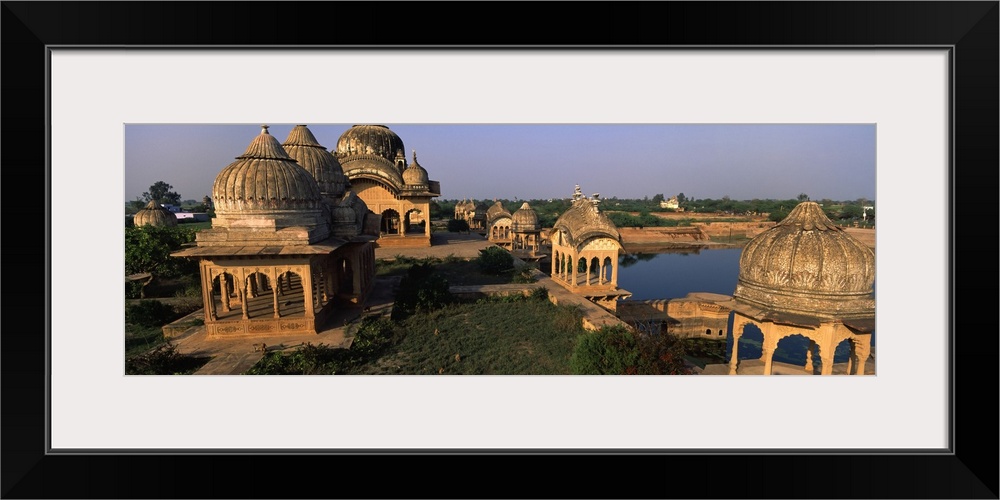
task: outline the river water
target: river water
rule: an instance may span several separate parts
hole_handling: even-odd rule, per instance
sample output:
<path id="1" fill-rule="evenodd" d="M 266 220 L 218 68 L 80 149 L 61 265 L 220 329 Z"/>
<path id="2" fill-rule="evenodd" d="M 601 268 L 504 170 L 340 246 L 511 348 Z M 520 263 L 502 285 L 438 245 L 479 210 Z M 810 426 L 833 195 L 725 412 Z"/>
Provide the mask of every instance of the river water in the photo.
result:
<path id="1" fill-rule="evenodd" d="M 735 289 L 739 273 L 739 261 L 742 249 L 728 249 L 704 249 L 665 251 L 657 253 L 630 253 L 619 256 L 618 286 L 633 293 L 631 300 L 667 299 L 680 298 L 691 292 L 705 292 L 732 295 Z M 774 356 L 774 360 L 800 365 L 804 364 L 808 341 L 799 335 L 782 339 Z M 756 327 L 749 326 L 741 338 L 739 353 L 741 359 L 758 359 L 761 354 L 760 343 L 764 337 Z M 850 347 L 844 341 L 835 352 L 835 362 L 846 362 Z M 731 350 L 731 333 L 727 335 L 727 357 Z M 731 332 L 733 319 L 731 313 L 728 327 Z M 874 347 L 875 337 L 873 332 L 872 343 Z"/>

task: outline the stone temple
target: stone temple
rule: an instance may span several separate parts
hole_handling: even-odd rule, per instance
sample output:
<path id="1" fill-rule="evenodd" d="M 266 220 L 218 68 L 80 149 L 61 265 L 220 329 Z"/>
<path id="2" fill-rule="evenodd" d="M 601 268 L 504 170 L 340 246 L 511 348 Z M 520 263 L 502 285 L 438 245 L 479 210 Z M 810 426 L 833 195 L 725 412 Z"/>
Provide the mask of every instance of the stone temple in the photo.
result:
<path id="1" fill-rule="evenodd" d="M 413 152 L 413 163 L 407 163 L 403 141 L 400 137 L 384 125 L 355 125 L 340 136 L 333 153 L 356 194 L 377 214 L 381 214 L 379 246 L 408 247 L 431 246 L 430 203 L 432 198 L 440 196 L 440 183 L 428 178 L 428 172 L 417 161 L 417 154 Z"/>
<path id="2" fill-rule="evenodd" d="M 763 334 L 762 356 L 764 363 L 764 374 L 771 375 L 772 357 L 782 338 L 799 334 L 809 339 L 805 372 L 814 373 L 813 356 L 817 348 L 821 363 L 821 374 L 827 375 L 833 372 L 834 352 L 838 344 L 846 340 L 850 342 L 849 374 L 864 374 L 866 361 L 870 355 L 872 334 L 875 326 L 875 301 L 874 296 L 875 264 L 874 251 L 831 222 L 816 202 L 803 202 L 794 208 L 784 220 L 751 240 L 741 254 L 739 275 L 731 306 L 735 313 L 733 325 L 733 347 L 730 364 L 730 374 L 736 374 L 738 367 L 738 342 L 747 325 L 756 325 Z"/>
<path id="3" fill-rule="evenodd" d="M 207 335 L 211 337 L 287 335 L 319 332 L 337 308 L 361 306 L 373 287 L 375 274 L 374 241 L 378 236 L 379 219 L 353 191 L 347 189 L 346 178 L 336 158 L 318 143 L 305 124 L 294 127 L 283 147 L 264 125 L 243 154 L 219 172 L 211 189 L 216 212 L 212 228 L 196 233 L 196 246 L 172 254 L 199 260 Z"/>

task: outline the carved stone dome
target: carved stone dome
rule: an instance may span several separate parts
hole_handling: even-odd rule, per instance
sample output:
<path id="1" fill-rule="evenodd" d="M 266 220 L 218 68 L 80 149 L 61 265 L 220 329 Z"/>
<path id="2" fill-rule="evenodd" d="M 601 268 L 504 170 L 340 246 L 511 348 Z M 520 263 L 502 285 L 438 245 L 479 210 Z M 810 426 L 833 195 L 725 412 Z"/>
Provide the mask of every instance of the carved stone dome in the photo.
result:
<path id="1" fill-rule="evenodd" d="M 559 217 L 554 225 L 554 230 L 561 232 L 565 236 L 568 246 L 578 247 L 584 244 L 587 240 L 597 237 L 606 237 L 621 243 L 621 238 L 616 226 L 604 213 L 598 210 L 599 198 L 589 199 L 581 194 L 574 196 L 574 201 L 570 208 Z"/>
<path id="2" fill-rule="evenodd" d="M 873 317 L 874 313 L 873 285 L 875 278 L 875 258 L 872 250 L 831 222 L 816 202 L 804 202 L 795 207 L 783 221 L 751 240 L 743 250 L 740 261 L 740 271 L 734 299 L 763 309 L 822 317 L 849 318 Z"/>
<path id="3" fill-rule="evenodd" d="M 153 199 L 143 208 L 136 213 L 133 218 L 133 225 L 140 226 L 146 225 L 162 227 L 171 226 L 176 226 L 178 223 L 176 216 L 171 212 L 159 204 Z"/>
<path id="4" fill-rule="evenodd" d="M 292 130 L 286 140 L 282 145 L 287 154 L 314 177 L 322 194 L 335 198 L 341 196 L 346 188 L 347 180 L 341 165 L 334 155 L 318 142 L 306 125 L 297 125 Z"/>
<path id="5" fill-rule="evenodd" d="M 336 151 L 339 157 L 357 155 L 372 154 L 380 156 L 394 164 L 398 153 L 405 151 L 402 139 L 384 125 L 356 125 L 342 134 L 338 140 L 336 147 Z"/>
<path id="6" fill-rule="evenodd" d="M 212 195 L 218 215 L 260 211 L 320 210 L 322 201 L 320 190 L 315 178 L 287 154 L 275 138 L 268 133 L 267 126 L 263 126 L 261 133 L 253 140 L 245 152 L 218 174 L 213 185 Z"/>
<path id="7" fill-rule="evenodd" d="M 502 202 L 498 201 L 486 211 L 486 216 L 487 224 L 491 226 L 499 219 L 504 218 L 510 218 L 511 214 L 503 207 Z"/>
<path id="8" fill-rule="evenodd" d="M 531 208 L 529 204 L 526 201 L 518 210 L 513 213 L 512 218 L 512 228 L 514 232 L 530 232 L 540 230 L 540 226 L 538 216 L 535 210 Z"/>
<path id="9" fill-rule="evenodd" d="M 428 173 L 423 167 L 418 164 L 415 151 L 414 150 L 412 163 L 403 171 L 402 178 L 405 184 L 409 187 L 416 187 L 427 188 L 428 184 Z"/>

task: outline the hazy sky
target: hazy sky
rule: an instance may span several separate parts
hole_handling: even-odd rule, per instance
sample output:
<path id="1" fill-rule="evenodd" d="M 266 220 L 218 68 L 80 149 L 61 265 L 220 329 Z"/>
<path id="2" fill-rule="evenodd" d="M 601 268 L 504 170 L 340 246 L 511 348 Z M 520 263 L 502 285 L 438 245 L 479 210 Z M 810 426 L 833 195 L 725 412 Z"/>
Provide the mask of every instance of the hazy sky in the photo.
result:
<path id="1" fill-rule="evenodd" d="M 578 183 L 585 194 L 601 193 L 603 198 L 640 198 L 661 193 L 668 197 L 682 192 L 689 198 L 789 199 L 806 192 L 814 201 L 826 198 L 836 200 L 875 199 L 876 125 L 628 125 L 624 124 L 568 125 L 405 125 L 385 124 L 403 140 L 409 162 L 414 150 L 432 180 L 441 182 L 441 199 L 540 199 L 569 197 Z M 174 186 L 183 199 L 200 200 L 210 193 L 215 176 L 238 157 L 260 131 L 260 124 L 236 125 L 187 125 L 125 124 L 124 201 L 133 200 L 160 179 Z M 320 143 L 330 150 L 351 124 L 307 124 Z M 270 123 L 270 133 L 283 143 L 294 124 Z"/>

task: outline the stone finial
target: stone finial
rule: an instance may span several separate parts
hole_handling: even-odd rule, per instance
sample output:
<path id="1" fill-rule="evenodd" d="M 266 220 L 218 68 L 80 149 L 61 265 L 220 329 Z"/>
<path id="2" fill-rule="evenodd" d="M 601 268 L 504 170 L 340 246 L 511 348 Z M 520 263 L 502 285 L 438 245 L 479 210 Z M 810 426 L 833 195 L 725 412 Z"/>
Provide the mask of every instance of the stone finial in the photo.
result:
<path id="1" fill-rule="evenodd" d="M 268 130 L 270 125 L 264 124 L 261 125 L 262 128 L 261 133 L 264 134 L 269 134 Z"/>
<path id="2" fill-rule="evenodd" d="M 415 150 L 413 150 L 413 162 L 416 163 L 417 163 L 417 155 Z"/>

